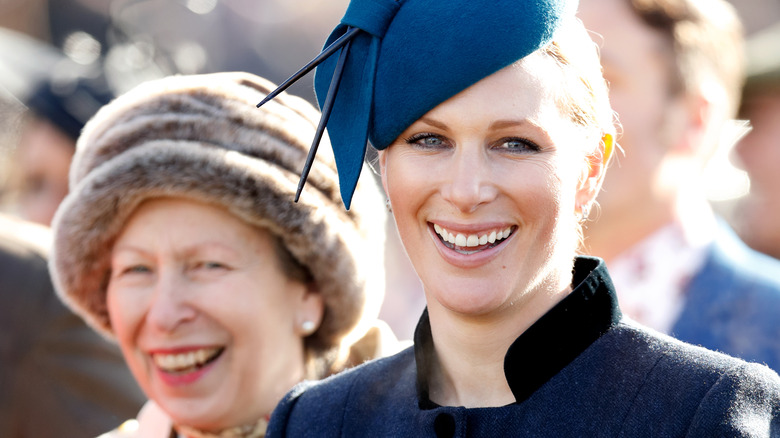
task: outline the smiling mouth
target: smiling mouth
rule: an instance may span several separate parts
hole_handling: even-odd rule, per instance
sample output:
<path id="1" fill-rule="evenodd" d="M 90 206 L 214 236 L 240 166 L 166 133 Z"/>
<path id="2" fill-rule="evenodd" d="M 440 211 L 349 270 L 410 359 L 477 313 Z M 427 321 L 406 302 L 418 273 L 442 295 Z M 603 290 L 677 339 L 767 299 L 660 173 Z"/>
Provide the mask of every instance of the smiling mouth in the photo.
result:
<path id="1" fill-rule="evenodd" d="M 503 229 L 487 231 L 483 233 L 466 235 L 459 233 L 453 233 L 437 224 L 433 224 L 434 230 L 442 243 L 447 247 L 459 253 L 466 255 L 474 254 L 497 246 L 504 242 L 515 230 L 517 226 L 510 226 Z"/>
<path id="2" fill-rule="evenodd" d="M 224 351 L 225 347 L 215 347 L 213 348 L 204 348 L 177 354 L 166 354 L 156 353 L 152 355 L 153 360 L 156 366 L 167 373 L 184 374 L 195 371 L 202 368 L 217 359 Z"/>

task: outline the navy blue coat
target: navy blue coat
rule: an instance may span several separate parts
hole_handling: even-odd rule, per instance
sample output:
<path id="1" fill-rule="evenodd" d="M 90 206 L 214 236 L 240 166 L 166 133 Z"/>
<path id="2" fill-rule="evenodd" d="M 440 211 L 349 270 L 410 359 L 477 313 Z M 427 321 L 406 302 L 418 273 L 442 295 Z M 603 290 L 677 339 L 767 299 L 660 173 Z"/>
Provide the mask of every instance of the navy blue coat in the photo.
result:
<path id="1" fill-rule="evenodd" d="M 574 291 L 527 330 L 510 347 L 505 359 L 505 374 L 517 402 L 502 407 L 474 408 L 439 406 L 428 399 L 426 371 L 434 351 L 427 314 L 423 314 L 415 336 L 415 346 L 392 357 L 373 361 L 320 382 L 306 382 L 293 389 L 273 412 L 268 437 L 431 437 L 435 436 L 480 437 L 544 436 L 555 437 L 685 437 L 780 436 L 780 377 L 764 365 L 752 364 L 676 340 L 622 320 L 607 269 L 599 259 L 579 258 L 575 266 Z"/>

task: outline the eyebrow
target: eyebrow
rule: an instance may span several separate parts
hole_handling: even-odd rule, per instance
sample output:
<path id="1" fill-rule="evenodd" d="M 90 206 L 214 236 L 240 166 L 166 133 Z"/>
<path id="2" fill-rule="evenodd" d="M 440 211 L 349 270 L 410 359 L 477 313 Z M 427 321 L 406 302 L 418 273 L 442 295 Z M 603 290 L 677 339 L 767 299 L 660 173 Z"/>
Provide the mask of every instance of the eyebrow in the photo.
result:
<path id="1" fill-rule="evenodd" d="M 448 130 L 448 126 L 445 124 L 441 122 L 439 122 L 430 118 L 424 117 L 420 117 L 419 121 L 443 130 Z"/>
<path id="2" fill-rule="evenodd" d="M 206 241 L 187 246 L 176 252 L 178 254 L 186 257 L 190 257 L 197 254 L 202 251 L 212 249 L 216 249 L 228 252 L 234 254 L 238 254 L 240 253 L 230 246 L 218 241 Z M 148 256 L 154 252 L 147 251 L 132 244 L 127 244 L 123 245 L 116 245 L 112 251 L 112 255 L 118 252 L 131 252 Z"/>
<path id="3" fill-rule="evenodd" d="M 491 129 L 501 129 L 515 127 L 524 126 L 529 124 L 529 120 L 499 120 L 492 123 L 489 127 Z M 444 130 L 448 130 L 448 126 L 446 124 L 427 117 L 421 117 L 419 121 L 437 128 Z M 531 123 L 531 126 L 536 126 L 535 124 Z"/>
<path id="4" fill-rule="evenodd" d="M 494 122 L 490 124 L 490 129 L 502 129 L 527 125 L 530 123 L 526 120 L 499 120 Z M 535 124 L 530 124 L 535 127 Z"/>

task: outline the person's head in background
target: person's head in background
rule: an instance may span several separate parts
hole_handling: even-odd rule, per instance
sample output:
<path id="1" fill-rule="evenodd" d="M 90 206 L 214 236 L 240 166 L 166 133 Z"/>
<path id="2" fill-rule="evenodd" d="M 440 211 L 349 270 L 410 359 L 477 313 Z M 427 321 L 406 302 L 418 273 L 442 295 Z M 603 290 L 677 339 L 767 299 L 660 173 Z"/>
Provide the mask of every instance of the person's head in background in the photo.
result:
<path id="1" fill-rule="evenodd" d="M 28 109 L 20 130 L 19 141 L 12 159 L 11 199 L 15 212 L 25 219 L 45 225 L 49 225 L 59 204 L 68 192 L 68 172 L 77 139 L 84 125 L 95 112 L 113 97 L 107 86 L 98 78 L 77 77 L 69 78 L 59 78 L 52 76 L 37 84 L 24 102 Z"/>
<path id="2" fill-rule="evenodd" d="M 780 25 L 776 25 L 751 37 L 747 44 L 748 68 L 748 76 L 743 92 L 740 118 L 749 120 L 753 129 L 737 144 L 736 151 L 737 162 L 748 172 L 750 180 L 750 193 L 738 205 L 736 212 L 737 230 L 740 236 L 750 247 L 780 259 L 780 172 L 778 168 L 780 159 Z"/>
<path id="3" fill-rule="evenodd" d="M 250 74 L 225 73 L 208 75 L 174 76 L 140 85 L 101 109 L 83 130 L 70 174 L 71 189 L 52 222 L 55 238 L 51 266 L 55 287 L 62 298 L 95 329 L 118 342 L 129 366 L 144 392 L 161 408 L 179 432 L 188 436 L 192 428 L 210 433 L 248 426 L 254 433 L 286 391 L 303 378 L 318 379 L 375 355 L 373 338 L 359 344 L 361 357 L 353 357 L 355 342 L 378 334 L 372 330 L 383 293 L 384 210 L 378 186 L 369 178 L 356 191 L 362 205 L 345 212 L 338 194 L 334 159 L 321 151 L 298 203 L 292 203 L 299 175 L 319 113 L 302 99 L 287 94 L 260 110 L 253 105 L 273 88 L 269 82 Z"/>
<path id="4" fill-rule="evenodd" d="M 680 221 L 686 234 L 693 227 L 706 226 L 697 219 L 711 217 L 708 205 L 698 186 L 702 170 L 718 145 L 726 122 L 736 114 L 743 74 L 742 28 L 733 8 L 723 0 L 581 0 L 578 14 L 600 46 L 604 74 L 610 86 L 610 101 L 623 127 L 619 143 L 625 153 L 618 153 L 598 201 L 600 207 L 592 215 L 586 229 L 586 246 L 591 253 L 609 260 L 668 224 Z"/>

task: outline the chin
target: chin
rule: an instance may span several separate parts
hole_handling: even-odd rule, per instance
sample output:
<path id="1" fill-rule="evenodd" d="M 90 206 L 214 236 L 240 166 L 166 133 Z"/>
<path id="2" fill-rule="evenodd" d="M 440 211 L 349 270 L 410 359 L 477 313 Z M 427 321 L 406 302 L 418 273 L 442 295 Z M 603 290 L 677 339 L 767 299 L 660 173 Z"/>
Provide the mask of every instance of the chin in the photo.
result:
<path id="1" fill-rule="evenodd" d="M 467 278 L 465 279 L 453 279 L 442 281 L 437 281 L 436 287 L 428 290 L 427 295 L 429 306 L 435 303 L 451 312 L 471 316 L 481 316 L 490 314 L 505 307 L 512 299 L 510 292 L 506 288 L 506 283 L 499 281 L 486 281 L 481 278 Z"/>
<path id="2" fill-rule="evenodd" d="M 219 431 L 229 427 L 228 421 L 214 409 L 209 408 L 214 404 L 206 401 L 176 399 L 178 400 L 156 400 L 174 423 L 184 425 L 206 431 Z"/>

